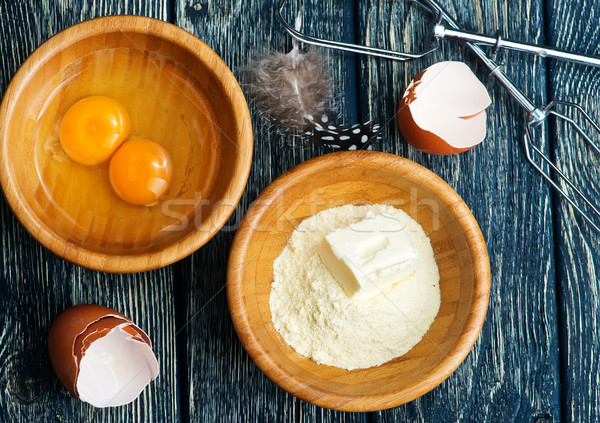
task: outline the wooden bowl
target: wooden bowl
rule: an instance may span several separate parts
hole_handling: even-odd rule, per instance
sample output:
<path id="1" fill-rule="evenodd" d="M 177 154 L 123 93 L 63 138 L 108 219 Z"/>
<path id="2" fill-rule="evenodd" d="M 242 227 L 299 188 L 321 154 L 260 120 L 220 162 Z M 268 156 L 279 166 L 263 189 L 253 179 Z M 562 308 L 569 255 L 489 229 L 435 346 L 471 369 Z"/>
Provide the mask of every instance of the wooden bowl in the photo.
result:
<path id="1" fill-rule="evenodd" d="M 234 76 L 214 51 L 193 35 L 171 24 L 150 18 L 134 16 L 110 16 L 80 23 L 54 36 L 31 55 L 16 74 L 5 94 L 0 110 L 0 178 L 7 200 L 22 223 L 33 236 L 52 251 L 68 260 L 93 269 L 114 272 L 142 271 L 167 265 L 191 253 L 203 245 L 222 227 L 233 211 L 245 187 L 251 163 L 253 139 L 249 112 L 242 92 Z M 129 205 L 112 191 L 107 173 L 108 163 L 96 166 L 84 166 L 69 159 L 60 146 L 58 128 L 63 115 L 72 104 L 88 95 L 107 95 L 121 102 L 128 111 L 131 121 L 130 139 L 149 138 L 161 144 L 169 151 L 174 163 L 173 179 L 168 194 L 154 207 Z"/>
<path id="2" fill-rule="evenodd" d="M 323 407 L 346 411 L 374 411 L 403 404 L 428 392 L 448 377 L 466 357 L 479 334 L 485 318 L 490 293 L 490 267 L 485 241 L 471 212 L 456 192 L 440 178 L 420 165 L 397 156 L 379 152 L 357 151 L 328 154 L 308 161 L 296 167 L 279 178 L 263 191 L 247 212 L 233 242 L 228 267 L 228 301 L 234 325 L 245 348 L 257 364 L 273 381 L 292 394 L 304 400 Z M 284 342 L 272 323 L 269 302 L 274 260 L 279 256 L 296 226 L 304 219 L 325 209 L 346 204 L 362 205 L 375 203 L 388 204 L 403 210 L 420 223 L 431 240 L 440 273 L 441 305 L 438 315 L 423 340 L 403 356 L 376 367 L 351 371 L 319 364 L 298 354 Z"/>

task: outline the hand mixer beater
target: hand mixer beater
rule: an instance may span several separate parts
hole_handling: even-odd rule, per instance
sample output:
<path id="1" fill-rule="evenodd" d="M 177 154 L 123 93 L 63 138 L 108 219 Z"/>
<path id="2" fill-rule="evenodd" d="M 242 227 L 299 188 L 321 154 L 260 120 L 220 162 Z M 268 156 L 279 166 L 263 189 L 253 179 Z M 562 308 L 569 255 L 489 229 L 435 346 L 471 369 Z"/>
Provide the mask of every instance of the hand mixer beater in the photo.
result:
<path id="1" fill-rule="evenodd" d="M 580 136 L 591 150 L 600 156 L 600 147 L 597 141 L 587 134 L 585 127 L 591 128 L 600 134 L 600 127 L 581 106 L 571 102 L 561 101 L 553 101 L 543 107 L 536 106 L 510 79 L 500 66 L 484 52 L 480 45 L 493 47 L 496 51 L 504 48 L 587 65 L 600 66 L 600 57 L 574 53 L 557 49 L 502 39 L 500 35 L 491 37 L 462 30 L 453 18 L 434 0 L 409 0 L 423 8 L 436 18 L 432 33 L 433 37 L 430 46 L 424 51 L 415 53 L 403 52 L 350 43 L 328 40 L 311 36 L 301 32 L 288 24 L 283 15 L 284 7 L 288 0 L 281 0 L 279 4 L 279 17 L 286 31 L 299 41 L 318 46 L 400 61 L 419 59 L 437 50 L 443 37 L 461 40 L 478 57 L 491 73 L 528 113 L 528 118 L 523 137 L 526 158 L 536 171 L 596 230 L 600 232 L 600 206 L 587 195 L 554 162 L 534 141 L 533 130 L 547 121 L 551 116 L 562 122 Z M 578 119 L 571 117 L 579 115 Z"/>

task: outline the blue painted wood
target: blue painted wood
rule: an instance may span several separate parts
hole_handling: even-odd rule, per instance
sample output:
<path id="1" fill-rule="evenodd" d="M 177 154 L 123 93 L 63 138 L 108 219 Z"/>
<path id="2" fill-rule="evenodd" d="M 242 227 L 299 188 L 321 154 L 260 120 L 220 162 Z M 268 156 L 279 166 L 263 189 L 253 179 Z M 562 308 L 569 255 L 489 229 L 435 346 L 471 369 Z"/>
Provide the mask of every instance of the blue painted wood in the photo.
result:
<path id="1" fill-rule="evenodd" d="M 487 241 L 492 267 L 492 290 L 487 321 L 473 351 L 453 375 L 430 393 L 406 405 L 378 413 L 338 413 L 312 406 L 285 393 L 260 372 L 240 345 L 230 320 L 224 291 L 226 260 L 234 232 L 250 202 L 275 178 L 298 163 L 329 151 L 281 134 L 251 106 L 255 138 L 255 152 L 248 187 L 234 215 L 218 235 L 190 258 L 161 270 L 128 276 L 110 275 L 89 271 L 62 261 L 35 242 L 19 224 L 3 198 L 0 202 L 0 413 L 0 421 L 272 421 L 525 422 L 591 422 L 599 420 L 598 374 L 599 254 L 600 239 L 554 195 L 526 163 L 520 139 L 526 115 L 470 54 L 452 41 L 445 41 L 441 50 L 432 57 L 408 65 L 332 52 L 328 55 L 338 93 L 339 121 L 347 123 L 374 118 L 387 125 L 382 140 L 374 148 L 395 153 L 425 165 L 448 181 L 472 208 Z M 54 33 L 84 19 L 114 13 L 142 14 L 169 20 L 200 37 L 220 54 L 239 79 L 252 53 L 269 50 L 288 51 L 292 42 L 277 22 L 274 0 L 175 0 L 171 2 L 148 0 L 100 0 L 75 6 L 67 0 L 0 0 L 0 87 L 3 92 L 18 67 L 33 50 Z M 162 375 L 134 405 L 108 410 L 93 409 L 68 395 L 53 375 L 45 350 L 46 334 L 53 318 L 68 306 L 84 302 L 104 303 L 128 315 L 148 331 L 158 351 Z M 481 145 L 456 157 L 433 157 L 408 148 L 396 129 L 395 112 L 404 88 L 416 73 L 435 61 L 453 59 L 467 62 L 490 90 L 493 100 L 488 117 L 488 139 Z M 439 0 L 468 29 L 494 33 L 497 28 L 506 36 L 599 54 L 599 27 L 600 5 L 588 0 L 576 3 L 569 0 L 481 1 Z M 425 45 L 426 28 L 405 30 L 405 22 L 423 23 L 423 13 L 412 8 L 407 19 L 405 1 L 306 0 L 305 29 L 315 34 L 348 41 L 355 40 L 396 47 Z M 579 100 L 597 117 L 600 72 L 511 53 L 499 55 L 509 73 L 539 105 L 560 96 Z M 564 141 L 564 128 L 550 125 L 541 137 L 542 147 L 588 173 L 576 177 L 598 199 L 599 158 Z M 289 15 L 300 5 L 291 1 Z"/>
<path id="2" fill-rule="evenodd" d="M 177 422 L 179 410 L 175 352 L 175 333 L 174 270 L 170 268 L 135 275 L 111 275 L 87 270 L 62 260 L 36 242 L 19 223 L 2 195 L 0 199 L 0 370 L 0 422 L 115 422 L 150 421 Z M 96 409 L 70 395 L 57 379 L 51 368 L 47 352 L 47 334 L 53 319 L 66 308 L 80 303 L 95 303 L 109 306 L 128 316 L 147 332 L 154 344 L 160 367 L 160 375 L 135 403 L 122 407 L 107 409 Z M 2 0 L 0 7 L 0 86 L 3 92 L 16 70 L 33 50 L 57 32 L 82 20 L 107 14 L 130 13 L 167 18 L 168 2 L 158 1 L 132 2 L 125 1 L 91 2 Z"/>
<path id="3" fill-rule="evenodd" d="M 225 293 L 225 272 L 229 248 L 236 228 L 249 205 L 268 184 L 291 167 L 326 151 L 311 145 L 302 140 L 279 134 L 268 120 L 258 114 L 257 109 L 251 104 L 255 151 L 247 189 L 234 215 L 222 231 L 204 247 L 181 264 L 186 293 L 185 314 L 189 320 L 185 332 L 190 403 L 188 412 L 190 421 L 202 422 L 207 421 L 324 421 L 361 422 L 366 420 L 366 414 L 341 413 L 323 409 L 303 402 L 286 393 L 266 377 L 255 365 L 241 346 L 229 317 Z M 198 2 L 190 6 L 186 1 L 178 2 L 176 10 L 177 24 L 198 36 L 219 54 L 243 84 L 243 69 L 254 55 L 271 51 L 288 52 L 292 47 L 291 38 L 283 33 L 276 14 L 275 2 L 235 0 L 230 2 Z M 339 8 L 333 2 L 305 1 L 305 26 L 312 31 L 334 36 L 353 33 L 353 9 L 349 1 Z M 332 53 L 329 59 L 334 80 L 341 94 L 339 107 L 341 120 L 353 119 L 356 115 L 356 70 L 353 58 Z M 288 15 L 292 20 L 300 2 L 290 2 Z"/>
<path id="4" fill-rule="evenodd" d="M 504 89 L 489 78 L 489 73 L 463 46 L 446 39 L 438 52 L 429 57 L 406 64 L 370 59 L 361 60 L 361 84 L 367 87 L 363 103 L 370 105 L 367 116 L 380 116 L 388 121 L 387 134 L 379 148 L 409 158 L 433 170 L 458 191 L 477 218 L 488 245 L 492 271 L 492 286 L 487 319 L 475 347 L 457 371 L 430 393 L 405 406 L 375 414 L 375 421 L 440 422 L 478 422 L 482 421 L 527 422 L 544 415 L 560 421 L 557 315 L 555 301 L 555 274 L 550 199 L 547 187 L 528 168 L 520 143 L 525 115 Z M 436 157 L 421 153 L 406 144 L 397 130 L 395 111 L 405 88 L 414 76 L 427 66 L 442 60 L 458 60 L 468 64 L 489 89 L 494 104 L 488 109 L 488 136 L 482 144 L 458 156 Z M 431 18 L 426 25 L 426 14 L 416 6 L 401 2 L 360 2 L 358 15 L 361 40 L 397 49 L 411 48 L 415 51 L 426 48 L 431 37 Z M 446 0 L 440 2 L 466 29 L 493 33 L 498 29 L 518 39 L 538 41 L 544 23 L 541 1 L 478 3 Z M 518 56 L 500 57 L 507 62 L 506 70 L 532 97 L 544 99 L 546 89 L 544 65 L 534 59 L 526 69 Z"/>
<path id="5" fill-rule="evenodd" d="M 559 314 L 560 344 L 563 420 L 567 422 L 592 422 L 600 420 L 600 369 L 597 358 L 600 353 L 600 333 L 599 329 L 600 303 L 598 296 L 600 285 L 600 234 L 594 232 L 571 209 L 564 201 L 555 195 L 553 201 L 555 227 L 554 236 L 557 264 L 557 295 Z M 547 3 L 546 33 L 548 45 L 600 56 L 600 3 L 592 1 L 580 1 L 575 8 L 568 2 L 554 0 Z M 600 156 L 584 145 L 565 124 L 556 123 L 552 134 L 551 145 L 558 165 L 600 206 Z M 600 88 L 600 69 L 550 60 L 548 76 L 550 99 L 564 99 L 578 102 L 592 115 L 596 122 L 600 122 L 600 99 L 598 95 Z M 600 136 L 596 133 L 593 138 L 598 144 Z"/>

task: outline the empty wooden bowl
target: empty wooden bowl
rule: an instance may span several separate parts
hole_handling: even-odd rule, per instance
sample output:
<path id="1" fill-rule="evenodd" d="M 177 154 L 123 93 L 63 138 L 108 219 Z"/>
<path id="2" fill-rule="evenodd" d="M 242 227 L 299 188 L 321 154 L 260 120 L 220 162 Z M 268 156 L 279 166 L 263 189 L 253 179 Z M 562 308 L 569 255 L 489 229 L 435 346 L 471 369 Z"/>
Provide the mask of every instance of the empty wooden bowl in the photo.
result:
<path id="1" fill-rule="evenodd" d="M 264 190 L 248 211 L 234 239 L 228 265 L 228 300 L 233 321 L 243 345 L 259 367 L 276 383 L 297 397 L 320 406 L 345 411 L 372 411 L 393 407 L 412 400 L 429 391 L 446 379 L 466 357 L 479 334 L 485 318 L 490 292 L 490 268 L 486 246 L 478 225 L 470 211 L 456 192 L 440 178 L 420 165 L 394 155 L 377 152 L 357 151 L 328 154 L 305 162 L 280 177 Z M 272 323 L 269 302 L 274 260 L 279 256 L 296 226 L 303 220 L 325 209 L 346 204 L 362 205 L 375 203 L 392 205 L 403 210 L 420 223 L 431 240 L 440 274 L 441 304 L 439 312 L 428 332 L 418 344 L 403 356 L 376 367 L 351 371 L 319 364 L 298 354 L 284 342 Z"/>
<path id="2" fill-rule="evenodd" d="M 34 52 L 18 71 L 5 94 L 0 110 L 0 178 L 7 200 L 22 223 L 41 243 L 60 256 L 84 266 L 103 271 L 124 272 L 142 271 L 167 265 L 193 252 L 209 240 L 224 224 L 235 208 L 246 185 L 251 163 L 253 137 L 249 113 L 243 94 L 234 76 L 214 51 L 193 35 L 169 23 L 145 17 L 110 16 L 84 22 L 69 28 L 53 37 Z M 112 189 L 107 173 L 108 163 L 92 166 L 80 165 L 67 157 L 59 142 L 59 124 L 67 109 L 78 100 L 91 95 L 106 95 L 123 103 L 132 121 L 129 139 L 150 138 L 170 151 L 174 167 L 173 179 L 167 194 L 153 207 L 131 205 L 120 199 Z"/>

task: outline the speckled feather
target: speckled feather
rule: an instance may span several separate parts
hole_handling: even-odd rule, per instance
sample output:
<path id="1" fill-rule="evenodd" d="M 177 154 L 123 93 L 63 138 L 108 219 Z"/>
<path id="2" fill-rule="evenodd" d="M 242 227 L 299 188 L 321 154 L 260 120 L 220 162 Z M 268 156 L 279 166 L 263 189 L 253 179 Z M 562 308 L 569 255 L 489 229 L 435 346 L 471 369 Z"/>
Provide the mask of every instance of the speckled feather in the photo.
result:
<path id="1" fill-rule="evenodd" d="M 347 125 L 334 125 L 331 117 L 335 115 L 332 109 L 333 100 L 332 81 L 323 53 L 314 50 L 304 54 L 300 53 L 298 42 L 294 40 L 292 51 L 286 54 L 275 52 L 261 55 L 251 60 L 246 69 L 246 87 L 261 113 L 277 123 L 278 129 L 284 133 L 297 131 L 306 136 L 311 137 L 314 143 L 343 150 L 367 149 L 378 137 L 381 127 L 371 121 L 359 124 Z M 301 11 L 296 20 L 296 30 L 301 29 Z"/>
<path id="2" fill-rule="evenodd" d="M 379 139 L 381 130 L 381 126 L 370 120 L 364 123 L 349 125 L 334 125 L 330 124 L 327 114 L 316 119 L 312 116 L 307 117 L 313 125 L 313 130 L 304 134 L 312 136 L 315 143 L 342 150 L 352 150 L 369 149 L 373 142 Z"/>

